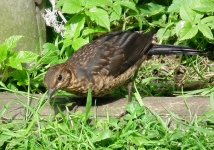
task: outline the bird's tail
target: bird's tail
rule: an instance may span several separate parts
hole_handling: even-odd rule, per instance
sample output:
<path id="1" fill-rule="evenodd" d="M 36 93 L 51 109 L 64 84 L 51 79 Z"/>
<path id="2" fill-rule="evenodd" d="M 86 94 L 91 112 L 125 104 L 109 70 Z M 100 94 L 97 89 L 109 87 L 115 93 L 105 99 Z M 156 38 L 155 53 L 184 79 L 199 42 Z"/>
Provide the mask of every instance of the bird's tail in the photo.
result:
<path id="1" fill-rule="evenodd" d="M 207 54 L 207 53 L 197 50 L 189 48 L 189 47 L 182 46 L 168 45 L 153 45 L 153 47 L 148 51 L 148 55 L 175 55 L 197 55 L 206 56 Z"/>

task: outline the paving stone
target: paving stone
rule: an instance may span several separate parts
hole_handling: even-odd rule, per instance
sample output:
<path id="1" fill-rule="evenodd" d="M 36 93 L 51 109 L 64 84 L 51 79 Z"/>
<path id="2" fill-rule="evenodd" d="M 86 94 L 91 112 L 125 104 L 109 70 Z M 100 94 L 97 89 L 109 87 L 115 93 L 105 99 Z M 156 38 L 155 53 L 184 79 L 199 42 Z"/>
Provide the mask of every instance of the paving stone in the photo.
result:
<path id="1" fill-rule="evenodd" d="M 171 116 L 171 114 L 175 114 L 181 117 L 186 118 L 190 117 L 194 115 L 201 116 L 205 113 L 211 110 L 211 107 L 209 97 L 187 97 L 189 98 L 181 97 L 145 97 L 142 101 L 143 103 L 148 109 L 164 118 L 167 118 Z M 22 95 L 11 93 L 2 92 L 4 93 L 0 93 L 0 112 L 4 112 L 1 119 L 5 119 L 9 120 L 13 119 L 18 120 L 25 118 L 25 105 L 28 105 L 28 98 L 26 95 Z M 41 111 L 39 111 L 42 116 L 46 117 L 50 115 L 54 115 L 58 113 L 60 108 L 61 111 L 68 111 L 73 112 L 76 105 L 78 105 L 76 112 L 81 113 L 85 113 L 85 104 L 86 98 L 77 98 L 61 97 L 57 97 L 50 102 L 52 103 L 46 102 Z M 91 111 L 93 115 L 104 118 L 107 116 L 116 117 L 120 116 L 124 111 L 128 103 L 126 99 L 122 98 L 123 99 L 117 99 L 108 97 L 110 98 L 105 98 L 97 99 L 93 102 L 93 106 Z M 35 108 L 39 104 L 39 100 L 43 95 L 34 95 L 29 98 L 30 100 L 30 107 Z"/>

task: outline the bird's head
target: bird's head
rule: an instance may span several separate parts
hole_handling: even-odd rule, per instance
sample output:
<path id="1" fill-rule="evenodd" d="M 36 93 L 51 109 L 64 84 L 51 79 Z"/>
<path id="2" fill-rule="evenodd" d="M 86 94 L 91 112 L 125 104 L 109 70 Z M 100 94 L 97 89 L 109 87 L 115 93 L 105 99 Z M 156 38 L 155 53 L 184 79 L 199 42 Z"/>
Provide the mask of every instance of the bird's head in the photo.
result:
<path id="1" fill-rule="evenodd" d="M 60 89 L 64 89 L 62 88 L 67 87 L 72 77 L 71 71 L 68 69 L 67 69 L 65 64 L 58 64 L 60 65 L 56 65 L 50 68 L 49 69 L 46 74 L 45 76 L 44 83 L 48 90 L 48 95 L 50 99 L 56 91 Z"/>

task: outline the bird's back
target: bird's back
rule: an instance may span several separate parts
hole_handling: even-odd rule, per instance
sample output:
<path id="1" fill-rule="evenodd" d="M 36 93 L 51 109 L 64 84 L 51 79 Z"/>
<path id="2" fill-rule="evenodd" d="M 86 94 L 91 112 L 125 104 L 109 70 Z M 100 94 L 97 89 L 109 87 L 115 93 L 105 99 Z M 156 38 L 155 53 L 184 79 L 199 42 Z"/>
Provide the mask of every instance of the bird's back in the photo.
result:
<path id="1" fill-rule="evenodd" d="M 153 33 L 146 34 L 142 35 L 140 33 L 127 31 L 125 32 L 117 32 L 111 33 L 94 41 L 94 42 L 88 44 L 84 46 L 75 53 L 67 62 L 67 64 L 80 68 L 85 69 L 90 73 L 91 72 L 95 73 L 99 71 L 99 69 L 105 68 L 107 70 L 106 74 L 116 76 L 123 73 L 125 71 L 130 67 L 136 63 L 139 59 L 141 59 L 144 54 L 146 54 L 149 49 L 150 45 L 151 47 L 152 41 Z"/>

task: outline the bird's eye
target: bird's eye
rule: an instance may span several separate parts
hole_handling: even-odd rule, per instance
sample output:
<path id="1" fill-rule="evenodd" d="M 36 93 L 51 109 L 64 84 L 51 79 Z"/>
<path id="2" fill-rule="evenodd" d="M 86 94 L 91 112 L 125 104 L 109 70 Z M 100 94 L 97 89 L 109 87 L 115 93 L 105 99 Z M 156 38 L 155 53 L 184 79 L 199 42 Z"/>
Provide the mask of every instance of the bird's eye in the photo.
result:
<path id="1" fill-rule="evenodd" d="M 61 81 L 62 79 L 62 75 L 60 74 L 57 79 L 59 80 L 57 81 Z"/>

